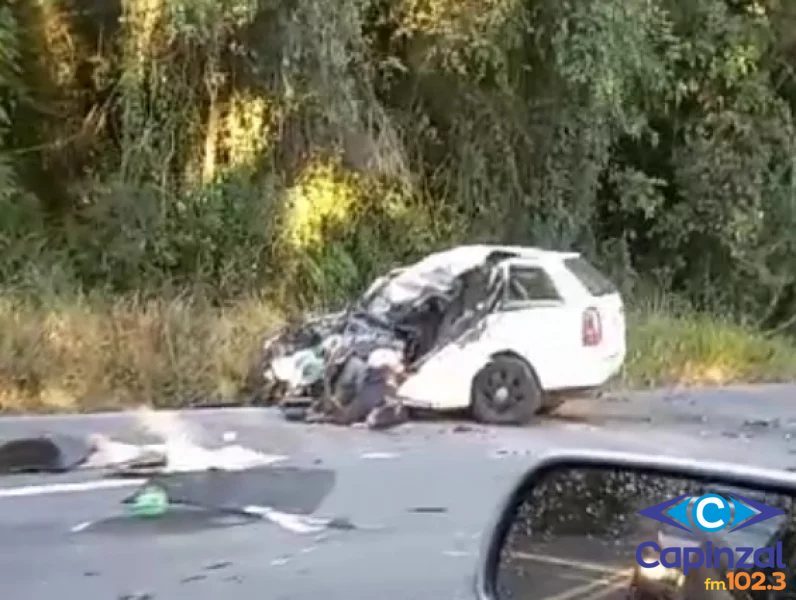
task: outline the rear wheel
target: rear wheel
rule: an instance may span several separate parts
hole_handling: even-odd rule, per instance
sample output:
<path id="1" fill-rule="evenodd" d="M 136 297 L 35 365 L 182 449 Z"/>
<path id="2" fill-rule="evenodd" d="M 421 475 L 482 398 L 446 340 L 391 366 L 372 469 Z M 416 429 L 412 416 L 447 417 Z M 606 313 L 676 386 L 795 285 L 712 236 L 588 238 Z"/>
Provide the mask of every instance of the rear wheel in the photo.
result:
<path id="1" fill-rule="evenodd" d="M 498 356 L 485 365 L 473 380 L 472 395 L 472 409 L 474 417 L 480 422 L 495 424 L 526 424 L 543 408 L 542 391 L 530 367 L 521 359 L 511 356 Z"/>

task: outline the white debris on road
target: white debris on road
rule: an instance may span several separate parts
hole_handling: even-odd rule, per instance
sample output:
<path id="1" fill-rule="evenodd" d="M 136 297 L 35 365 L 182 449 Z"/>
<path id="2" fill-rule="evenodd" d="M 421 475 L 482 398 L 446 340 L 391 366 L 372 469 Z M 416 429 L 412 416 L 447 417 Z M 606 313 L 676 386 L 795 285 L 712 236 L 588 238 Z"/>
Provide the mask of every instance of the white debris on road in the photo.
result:
<path id="1" fill-rule="evenodd" d="M 95 435 L 91 438 L 95 451 L 85 465 L 96 468 L 106 468 L 138 462 L 156 461 L 160 457 L 165 464 L 161 472 L 182 472 L 212 470 L 242 470 L 269 465 L 287 458 L 286 456 L 266 454 L 237 444 L 228 445 L 215 449 L 208 449 L 198 444 L 195 440 L 197 436 L 180 417 L 177 413 L 159 412 L 149 409 L 140 409 L 136 414 L 137 419 L 147 433 L 160 438 L 163 443 L 138 445 L 116 441 L 102 435 Z M 235 439 L 226 434 L 224 439 Z"/>
<path id="2" fill-rule="evenodd" d="M 111 480 L 87 481 L 71 483 L 57 483 L 41 485 L 34 485 L 11 488 L 4 488 L 0 489 L 0 499 L 48 495 L 70 493 L 123 488 L 141 485 L 147 480 L 143 479 L 125 479 L 123 480 Z"/>
<path id="3" fill-rule="evenodd" d="M 367 453 L 363 453 L 361 456 L 362 459 L 370 459 L 374 460 L 389 459 L 398 458 L 400 454 L 389 452 L 371 452 Z"/>
<path id="4" fill-rule="evenodd" d="M 107 468 L 139 460 L 147 456 L 154 455 L 161 456 L 165 454 L 163 444 L 138 445 L 115 441 L 101 434 L 90 435 L 90 440 L 95 450 L 83 466 L 90 468 Z"/>
<path id="5" fill-rule="evenodd" d="M 73 527 L 69 530 L 73 533 L 78 533 L 82 532 L 86 530 L 93 525 L 93 521 L 85 521 Z"/>
<path id="6" fill-rule="evenodd" d="M 256 506 L 246 506 L 243 511 L 247 514 L 259 516 L 272 522 L 290 531 L 301 534 L 318 533 L 326 529 L 332 520 L 288 513 L 277 511 L 268 507 Z"/>

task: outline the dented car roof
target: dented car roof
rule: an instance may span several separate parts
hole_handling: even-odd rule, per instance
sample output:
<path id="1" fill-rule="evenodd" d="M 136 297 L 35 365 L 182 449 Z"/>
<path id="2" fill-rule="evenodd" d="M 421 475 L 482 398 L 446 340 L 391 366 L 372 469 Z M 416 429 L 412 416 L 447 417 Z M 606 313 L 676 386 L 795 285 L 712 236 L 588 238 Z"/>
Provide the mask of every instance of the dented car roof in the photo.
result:
<path id="1" fill-rule="evenodd" d="M 386 282 L 374 284 L 367 296 L 375 293 L 372 299 L 384 307 L 371 306 L 370 310 L 377 312 L 387 309 L 387 305 L 400 305 L 412 302 L 431 293 L 445 294 L 451 290 L 456 278 L 473 269 L 486 263 L 489 258 L 497 254 L 506 254 L 505 259 L 512 258 L 542 259 L 553 257 L 562 258 L 579 256 L 578 253 L 552 251 L 534 247 L 499 245 L 464 245 L 447 250 L 434 253 L 411 265 L 394 271 L 388 276 Z"/>

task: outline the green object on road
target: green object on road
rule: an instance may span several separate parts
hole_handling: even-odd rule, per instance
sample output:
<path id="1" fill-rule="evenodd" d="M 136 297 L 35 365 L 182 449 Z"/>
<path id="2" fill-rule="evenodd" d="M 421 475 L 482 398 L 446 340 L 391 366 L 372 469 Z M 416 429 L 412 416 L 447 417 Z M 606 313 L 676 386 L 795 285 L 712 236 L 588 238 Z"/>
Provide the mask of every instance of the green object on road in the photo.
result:
<path id="1" fill-rule="evenodd" d="M 165 490 L 159 486 L 149 485 L 142 490 L 135 498 L 132 504 L 131 510 L 134 515 L 140 517 L 158 517 L 164 514 L 169 508 L 169 499 Z"/>

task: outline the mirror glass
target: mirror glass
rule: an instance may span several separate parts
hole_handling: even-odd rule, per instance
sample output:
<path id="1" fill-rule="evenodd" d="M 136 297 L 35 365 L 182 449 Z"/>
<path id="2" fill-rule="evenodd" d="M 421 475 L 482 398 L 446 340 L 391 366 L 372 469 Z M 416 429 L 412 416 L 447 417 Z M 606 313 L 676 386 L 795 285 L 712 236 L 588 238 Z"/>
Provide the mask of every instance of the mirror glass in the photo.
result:
<path id="1" fill-rule="evenodd" d="M 523 492 L 502 547 L 493 582 L 498 600 L 643 599 L 796 599 L 796 579 L 792 570 L 796 559 L 792 497 L 762 490 L 626 468 L 587 467 L 549 469 Z"/>

